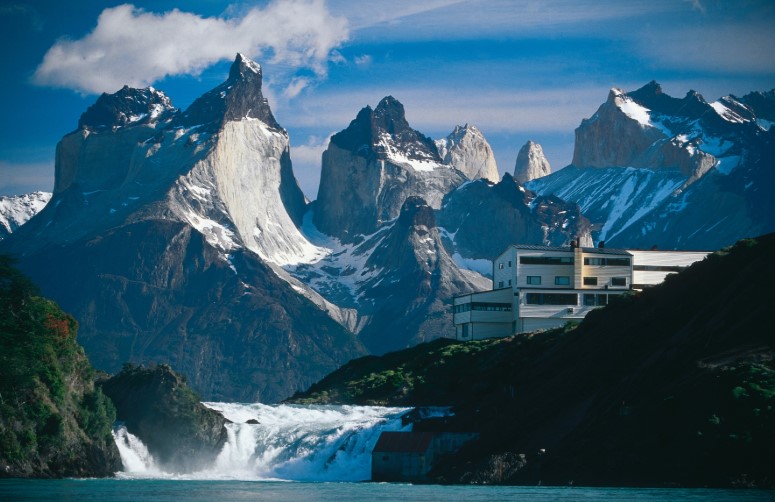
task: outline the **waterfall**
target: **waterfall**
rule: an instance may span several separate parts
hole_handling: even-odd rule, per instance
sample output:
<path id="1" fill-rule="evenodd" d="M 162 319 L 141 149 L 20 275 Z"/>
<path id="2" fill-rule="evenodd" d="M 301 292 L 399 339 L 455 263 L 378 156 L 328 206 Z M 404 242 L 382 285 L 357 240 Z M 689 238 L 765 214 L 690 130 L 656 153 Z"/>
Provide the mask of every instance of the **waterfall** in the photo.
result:
<path id="1" fill-rule="evenodd" d="M 141 440 L 129 432 L 122 423 L 113 428 L 112 434 L 120 455 L 125 472 L 130 472 L 137 475 L 146 475 L 153 476 L 161 473 L 156 467 L 152 456 Z"/>
<path id="2" fill-rule="evenodd" d="M 382 431 L 409 430 L 411 426 L 402 426 L 400 417 L 409 409 L 369 406 L 275 405 L 223 403 L 203 403 L 222 414 L 233 423 L 227 424 L 228 439 L 213 465 L 199 472 L 185 475 L 170 475 L 156 468 L 144 444 L 123 427 L 116 428 L 114 435 L 124 466 L 121 477 L 143 477 L 211 479 L 287 480 L 292 481 L 354 481 L 369 480 L 371 475 L 371 452 Z M 249 420 L 259 423 L 245 423 Z"/>

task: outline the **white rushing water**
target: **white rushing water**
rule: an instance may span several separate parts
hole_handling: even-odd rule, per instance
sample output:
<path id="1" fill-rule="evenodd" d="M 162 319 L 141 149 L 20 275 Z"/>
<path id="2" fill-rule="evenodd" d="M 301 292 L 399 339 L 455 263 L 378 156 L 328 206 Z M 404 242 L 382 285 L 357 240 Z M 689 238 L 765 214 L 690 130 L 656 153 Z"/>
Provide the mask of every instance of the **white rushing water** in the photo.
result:
<path id="1" fill-rule="evenodd" d="M 371 452 L 382 431 L 410 430 L 411 426 L 402 427 L 400 416 L 409 409 L 366 406 L 316 406 L 215 403 L 203 403 L 207 406 L 220 412 L 233 423 L 227 424 L 228 440 L 213 465 L 203 471 L 184 475 L 166 473 L 156 467 L 145 445 L 121 426 L 113 433 L 125 468 L 118 476 L 133 478 L 223 479 L 309 481 L 358 481 L 371 479 Z M 247 424 L 247 420 L 256 420 L 259 424 Z"/>

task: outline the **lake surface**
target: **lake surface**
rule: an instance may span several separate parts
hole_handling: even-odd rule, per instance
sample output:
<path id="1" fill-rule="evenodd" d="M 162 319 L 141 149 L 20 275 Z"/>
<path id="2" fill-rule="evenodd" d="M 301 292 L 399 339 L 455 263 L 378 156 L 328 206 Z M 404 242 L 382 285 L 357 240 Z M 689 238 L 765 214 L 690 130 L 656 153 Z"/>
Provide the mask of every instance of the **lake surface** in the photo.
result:
<path id="1" fill-rule="evenodd" d="M 148 479 L 27 480 L 15 479 L 0 479 L 0 501 L 121 501 L 136 502 L 145 500 L 162 501 L 261 501 L 382 501 L 451 501 L 464 500 L 468 502 L 505 500 L 536 501 L 742 501 L 775 501 L 775 491 L 754 490 L 668 489 L 596 488 L 572 487 L 506 487 L 484 486 L 448 486 L 369 483 L 275 482 L 267 481 L 223 481 Z"/>

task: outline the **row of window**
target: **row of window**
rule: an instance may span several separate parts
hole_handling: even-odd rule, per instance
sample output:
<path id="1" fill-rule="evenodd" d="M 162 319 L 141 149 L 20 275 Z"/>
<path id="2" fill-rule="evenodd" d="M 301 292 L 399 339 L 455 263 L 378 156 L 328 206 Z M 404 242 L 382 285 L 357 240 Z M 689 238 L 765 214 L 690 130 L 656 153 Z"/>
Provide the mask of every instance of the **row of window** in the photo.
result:
<path id="1" fill-rule="evenodd" d="M 652 271 L 675 272 L 679 272 L 686 268 L 682 266 L 666 266 L 644 265 L 634 265 L 632 270 L 639 271 Z"/>
<path id="2" fill-rule="evenodd" d="M 630 258 L 622 257 L 615 258 L 607 257 L 605 258 L 584 258 L 584 265 L 607 266 L 630 266 L 631 262 Z"/>
<path id="3" fill-rule="evenodd" d="M 574 306 L 578 305 L 578 295 L 565 293 L 527 293 L 525 296 L 525 304 L 530 305 L 551 305 Z M 583 294 L 583 304 L 586 306 L 604 306 L 608 304 L 608 295 L 604 294 Z"/>
<path id="4" fill-rule="evenodd" d="M 498 264 L 498 268 L 500 269 L 503 269 L 504 267 L 504 262 L 503 264 L 502 262 Z M 512 267 L 512 262 L 510 259 L 508 262 L 508 266 L 509 268 Z"/>
<path id="5" fill-rule="evenodd" d="M 560 286 L 570 286 L 570 276 L 555 276 L 554 284 Z M 526 281 L 527 285 L 542 285 L 542 276 L 527 276 Z M 627 281 L 626 277 L 613 277 L 611 280 L 611 286 L 627 286 Z M 594 286 L 598 285 L 598 277 L 583 277 L 583 284 L 586 286 Z M 500 287 L 503 287 L 503 281 L 500 282 Z M 509 285 L 511 284 L 509 280 Z"/>
<path id="6" fill-rule="evenodd" d="M 520 256 L 520 264 L 539 265 L 574 265 L 574 257 L 572 256 L 563 257 L 541 256 Z"/>
<path id="7" fill-rule="evenodd" d="M 611 286 L 627 286 L 627 281 L 626 277 L 612 277 L 611 280 Z M 586 286 L 598 286 L 598 277 L 583 277 L 583 284 Z"/>
<path id="8" fill-rule="evenodd" d="M 512 303 L 495 303 L 475 302 L 471 302 L 453 306 L 453 313 L 461 313 L 471 311 L 512 311 Z"/>
<path id="9" fill-rule="evenodd" d="M 567 286 L 570 285 L 570 276 L 555 276 L 555 282 L 554 280 L 555 285 Z M 527 276 L 526 281 L 528 285 L 542 285 L 542 276 Z"/>

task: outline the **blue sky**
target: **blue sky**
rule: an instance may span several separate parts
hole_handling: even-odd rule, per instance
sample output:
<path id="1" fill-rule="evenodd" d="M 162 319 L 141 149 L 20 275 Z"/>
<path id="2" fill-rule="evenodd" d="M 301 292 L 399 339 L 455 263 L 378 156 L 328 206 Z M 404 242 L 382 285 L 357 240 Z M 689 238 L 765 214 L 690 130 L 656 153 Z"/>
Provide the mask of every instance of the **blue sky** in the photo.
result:
<path id="1" fill-rule="evenodd" d="M 55 143 L 76 127 L 79 115 L 103 92 L 116 92 L 124 83 L 140 87 L 152 85 L 168 94 L 176 107 L 183 108 L 225 78 L 236 52 L 243 52 L 263 65 L 266 93 L 278 122 L 290 132 L 295 175 L 308 198 L 315 199 L 320 171 L 320 156 L 328 136 L 346 127 L 363 105 L 374 105 L 388 93 L 404 103 L 409 123 L 433 139 L 445 136 L 458 124 L 471 123 L 480 128 L 493 146 L 500 172 L 512 172 L 518 149 L 529 139 L 541 143 L 554 169 L 562 168 L 572 160 L 574 129 L 604 101 L 611 86 L 632 90 L 656 79 L 670 95 L 681 97 L 692 88 L 711 101 L 721 96 L 775 88 L 775 1 L 669 0 L 627 1 L 525 0 L 389 0 L 284 0 L 234 3 L 215 0 L 133 2 L 72 0 L 68 1 L 0 1 L 0 68 L 0 196 L 53 188 Z"/>

